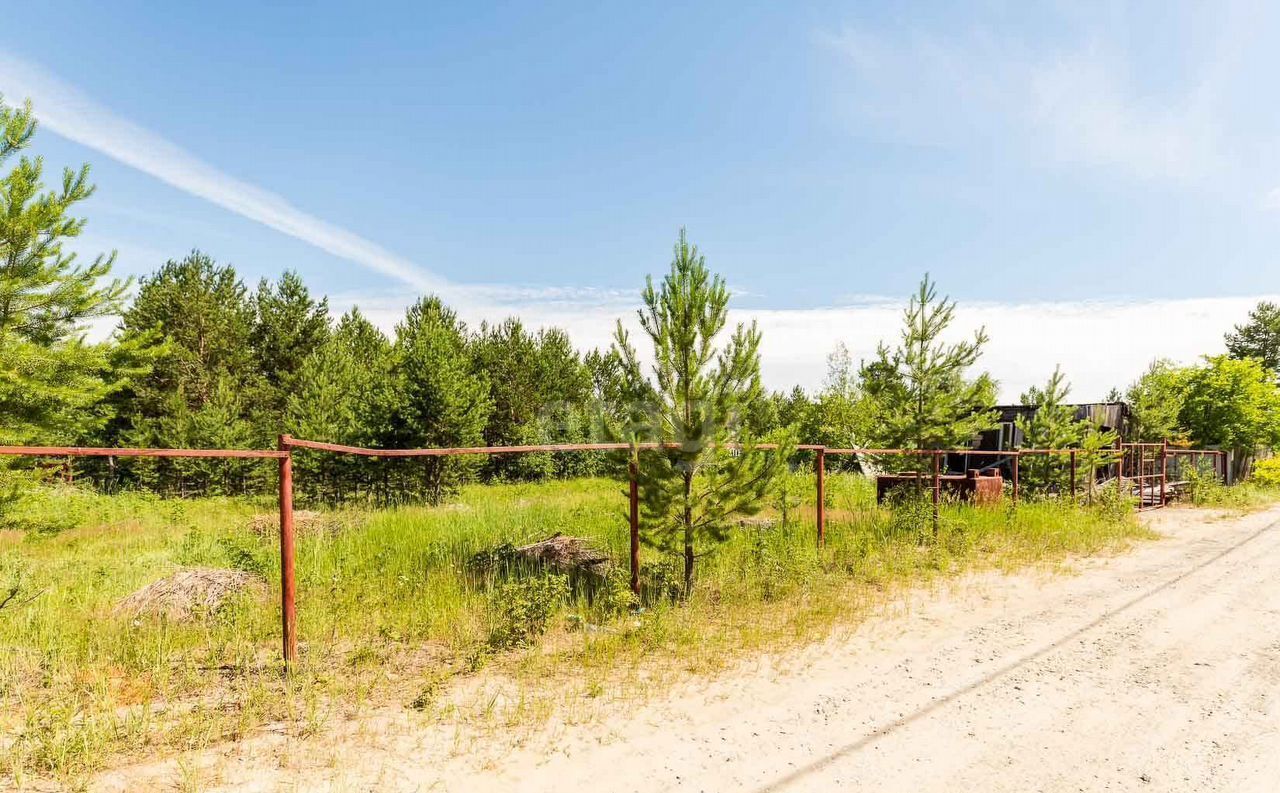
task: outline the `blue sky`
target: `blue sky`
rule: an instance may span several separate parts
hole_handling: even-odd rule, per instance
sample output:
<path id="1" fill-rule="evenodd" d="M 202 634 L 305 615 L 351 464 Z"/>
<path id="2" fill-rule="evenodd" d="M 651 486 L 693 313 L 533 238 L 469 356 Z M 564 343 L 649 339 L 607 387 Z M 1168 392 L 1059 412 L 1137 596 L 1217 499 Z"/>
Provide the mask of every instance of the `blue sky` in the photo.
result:
<path id="1" fill-rule="evenodd" d="M 263 3 L 49 2 L 8 8 L 0 39 L 0 90 L 10 102 L 31 94 L 46 127 L 36 147 L 55 166 L 91 161 L 100 191 L 89 206 L 85 250 L 119 248 L 122 272 L 142 274 L 196 246 L 236 266 L 250 281 L 291 267 L 337 302 L 382 307 L 389 318 L 418 291 L 439 290 L 481 316 L 513 311 L 569 326 L 584 347 L 600 342 L 648 273 L 663 271 L 676 230 L 683 225 L 735 290 L 738 310 L 780 328 L 765 369 L 775 384 L 821 380 L 821 354 L 842 339 L 858 356 L 884 335 L 876 296 L 903 297 L 926 270 L 973 312 L 969 324 L 993 324 L 1000 311 L 1072 314 L 1082 336 L 1132 341 L 1110 366 L 1078 352 L 1081 336 L 1069 326 L 1046 338 L 1048 362 L 1024 367 L 1009 350 L 991 366 L 1009 392 L 1063 361 L 1090 391 L 1123 381 L 1150 356 L 1207 353 L 1255 297 L 1276 292 L 1280 235 L 1280 105 L 1273 95 L 1279 15 L 1264 3 L 1035 4 L 713 3 L 695 4 Z M 1152 310 L 1169 333 L 1152 334 Z M 1034 321 L 1013 335 L 1042 333 Z"/>

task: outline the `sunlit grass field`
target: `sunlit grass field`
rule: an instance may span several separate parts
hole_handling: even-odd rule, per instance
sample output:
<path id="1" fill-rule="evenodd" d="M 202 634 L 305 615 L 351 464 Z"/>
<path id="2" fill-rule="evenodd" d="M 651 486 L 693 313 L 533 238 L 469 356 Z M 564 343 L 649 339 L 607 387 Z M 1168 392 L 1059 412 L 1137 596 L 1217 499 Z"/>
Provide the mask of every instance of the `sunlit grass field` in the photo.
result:
<path id="1" fill-rule="evenodd" d="M 816 547 L 811 478 L 798 473 L 794 492 L 810 494 L 782 522 L 776 509 L 733 530 L 731 541 L 699 560 L 696 591 L 686 603 L 663 595 L 679 577 L 677 567 L 645 551 L 644 602 L 628 603 L 626 497 L 621 483 L 600 479 L 467 487 L 452 502 L 435 508 L 351 509 L 328 513 L 318 528 L 302 531 L 297 550 L 302 663 L 286 678 L 280 667 L 278 552 L 271 499 L 167 500 L 137 492 L 107 496 L 66 487 L 41 490 L 16 505 L 9 515 L 23 529 L 0 531 L 0 599 L 13 588 L 18 593 L 0 613 L 0 778 L 53 777 L 73 786 L 104 765 L 236 739 L 269 722 L 301 735 L 378 705 L 412 708 L 428 719 L 491 719 L 506 725 L 531 723 L 579 701 L 644 696 L 695 674 L 714 674 L 752 653 L 821 640 L 838 626 L 852 624 L 904 588 L 982 568 L 1010 569 L 1120 549 L 1147 534 L 1128 510 L 1111 503 L 1090 507 L 1047 502 L 984 509 L 947 503 L 935 538 L 927 505 L 907 503 L 894 510 L 876 507 L 870 482 L 854 474 L 829 476 L 827 542 Z M 119 614 L 115 607 L 128 594 L 183 567 L 235 568 L 262 576 L 267 586 L 192 624 Z M 587 538 L 617 562 L 617 573 L 599 585 L 540 588 L 520 584 L 545 575 L 529 568 L 477 568 L 476 554 L 557 534 Z M 472 712 L 448 694 L 452 684 L 498 679 L 519 697 L 492 697 Z M 528 628 L 541 612 L 546 631 Z"/>

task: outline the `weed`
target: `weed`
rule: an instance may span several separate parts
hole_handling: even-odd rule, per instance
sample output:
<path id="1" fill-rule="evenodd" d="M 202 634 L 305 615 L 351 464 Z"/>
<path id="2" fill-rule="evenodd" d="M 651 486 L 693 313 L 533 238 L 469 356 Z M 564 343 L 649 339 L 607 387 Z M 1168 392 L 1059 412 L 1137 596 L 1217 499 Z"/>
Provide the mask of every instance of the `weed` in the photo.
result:
<path id="1" fill-rule="evenodd" d="M 489 634 L 489 646 L 496 650 L 502 650 L 527 646 L 545 631 L 548 621 L 570 594 L 568 576 L 557 574 L 548 574 L 528 579 L 511 581 L 500 585 L 492 593 L 490 599 L 491 628 Z"/>

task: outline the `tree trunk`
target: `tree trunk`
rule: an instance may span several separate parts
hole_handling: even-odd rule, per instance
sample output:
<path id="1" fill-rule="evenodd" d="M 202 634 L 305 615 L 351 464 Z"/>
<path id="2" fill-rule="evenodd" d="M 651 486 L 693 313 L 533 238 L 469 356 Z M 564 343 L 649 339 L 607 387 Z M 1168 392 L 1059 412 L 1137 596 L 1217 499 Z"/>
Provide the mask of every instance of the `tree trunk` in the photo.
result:
<path id="1" fill-rule="evenodd" d="M 694 553 L 691 503 L 692 473 L 684 473 L 684 489 L 685 493 L 683 521 L 684 539 L 684 598 L 689 598 L 692 591 L 694 571 Z"/>

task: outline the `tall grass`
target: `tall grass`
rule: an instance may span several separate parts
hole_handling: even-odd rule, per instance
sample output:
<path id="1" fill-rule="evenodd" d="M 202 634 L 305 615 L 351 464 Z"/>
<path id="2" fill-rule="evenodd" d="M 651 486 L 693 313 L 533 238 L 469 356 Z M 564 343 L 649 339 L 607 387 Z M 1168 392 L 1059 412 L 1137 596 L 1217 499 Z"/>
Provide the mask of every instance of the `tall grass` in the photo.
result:
<path id="1" fill-rule="evenodd" d="M 693 672 L 714 672 L 752 650 L 818 640 L 904 587 L 980 568 L 1012 568 L 1116 549 L 1146 533 L 1128 512 L 1050 503 L 1025 504 L 1015 509 L 945 504 L 935 537 L 930 508 L 908 501 L 893 510 L 876 507 L 870 483 L 852 474 L 829 477 L 827 543 L 816 547 L 812 494 L 781 523 L 775 510 L 734 530 L 731 540 L 699 561 L 696 590 L 686 603 L 662 596 L 675 568 L 646 553 L 646 600 L 633 612 L 615 587 L 526 587 L 475 567 L 476 554 L 561 533 L 586 538 L 618 561 L 627 558 L 626 494 L 617 482 L 597 480 L 467 487 L 451 505 L 336 513 L 337 530 L 302 531 L 298 548 L 298 600 L 303 663 L 285 679 L 278 664 L 278 556 L 274 534 L 251 529 L 253 514 L 272 510 L 272 503 L 244 499 L 166 500 L 140 494 L 104 496 L 65 487 L 37 492 L 16 508 L 20 530 L 0 531 L 0 587 L 17 586 L 21 593 L 0 615 L 0 772 L 16 780 L 32 775 L 75 781 L 119 757 L 193 748 L 244 735 L 266 721 L 282 720 L 300 734 L 317 729 L 333 714 L 353 714 L 372 703 L 401 702 L 438 718 L 467 716 L 448 695 L 448 680 L 484 667 L 521 693 L 497 716 L 508 722 L 535 719 L 570 698 L 645 695 Z M 121 616 L 113 608 L 127 594 L 183 566 L 235 567 L 259 574 L 270 584 L 266 593 L 246 596 L 214 617 L 192 624 Z M 546 616 L 546 635 L 522 625 L 513 642 L 511 620 L 531 622 Z"/>

